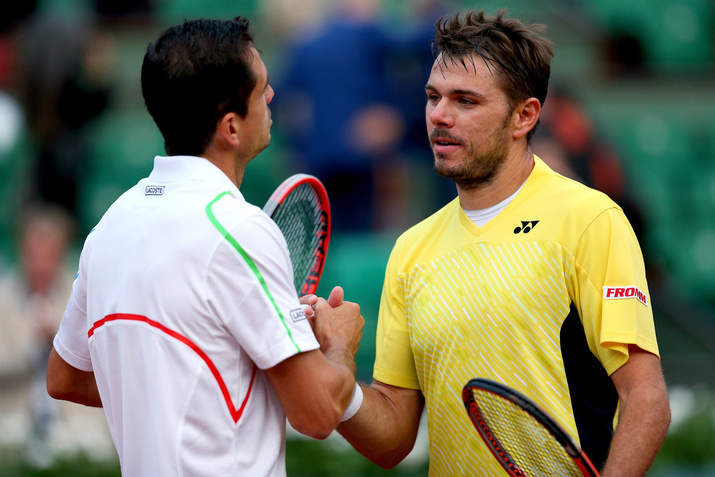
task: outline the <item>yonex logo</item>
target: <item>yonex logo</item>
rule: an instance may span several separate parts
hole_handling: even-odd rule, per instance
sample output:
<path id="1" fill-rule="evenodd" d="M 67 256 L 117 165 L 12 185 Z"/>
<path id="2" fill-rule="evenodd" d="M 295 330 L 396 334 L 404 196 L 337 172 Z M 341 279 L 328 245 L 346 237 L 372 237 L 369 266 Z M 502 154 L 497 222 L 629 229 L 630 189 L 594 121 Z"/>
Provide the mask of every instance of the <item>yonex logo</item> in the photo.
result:
<path id="1" fill-rule="evenodd" d="M 163 195 L 166 186 L 148 185 L 145 188 L 145 195 L 148 196 L 159 196 Z"/>
<path id="2" fill-rule="evenodd" d="M 604 294 L 604 299 L 608 300 L 611 299 L 620 299 L 635 298 L 648 307 L 648 297 L 635 286 L 613 287 L 603 286 Z"/>
<path id="3" fill-rule="evenodd" d="M 518 234 L 522 232 L 525 234 L 529 233 L 536 225 L 540 221 L 537 220 L 533 221 L 521 221 L 521 225 L 516 227 L 514 230 L 514 234 Z"/>

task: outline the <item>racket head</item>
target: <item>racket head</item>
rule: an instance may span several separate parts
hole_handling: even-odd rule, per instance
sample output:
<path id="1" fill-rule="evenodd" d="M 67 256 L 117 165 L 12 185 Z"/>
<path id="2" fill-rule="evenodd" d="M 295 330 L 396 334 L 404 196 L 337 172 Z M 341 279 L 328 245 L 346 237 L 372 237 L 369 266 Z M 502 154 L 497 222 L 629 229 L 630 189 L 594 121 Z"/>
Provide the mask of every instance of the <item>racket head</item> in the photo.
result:
<path id="1" fill-rule="evenodd" d="M 576 476 L 599 477 L 599 472 L 571 436 L 550 416 L 532 400 L 517 391 L 497 382 L 482 378 L 476 378 L 468 382 L 463 389 L 462 398 L 469 416 L 480 436 L 495 457 L 511 477 L 560 476 Z"/>
<path id="2" fill-rule="evenodd" d="M 331 213 L 327 192 L 323 184 L 314 176 L 307 174 L 295 174 L 283 181 L 272 194 L 263 207 L 263 211 L 270 216 L 278 226 L 286 240 L 294 274 L 294 284 L 299 295 L 312 294 L 316 292 L 323 270 L 330 240 Z"/>

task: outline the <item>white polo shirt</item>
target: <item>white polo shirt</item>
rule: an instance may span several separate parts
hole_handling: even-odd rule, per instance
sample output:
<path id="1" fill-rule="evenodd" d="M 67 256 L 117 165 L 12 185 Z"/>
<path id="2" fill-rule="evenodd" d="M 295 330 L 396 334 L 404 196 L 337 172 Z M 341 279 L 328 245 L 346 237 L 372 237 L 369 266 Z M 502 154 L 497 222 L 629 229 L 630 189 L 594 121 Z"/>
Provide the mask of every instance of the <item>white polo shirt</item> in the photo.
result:
<path id="1" fill-rule="evenodd" d="M 302 311 L 293 283 L 292 269 L 284 238 L 277 227 L 259 208 L 249 204 L 228 177 L 206 159 L 186 156 L 156 157 L 151 175 L 123 194 L 109 209 L 84 244 L 77 279 L 53 347 L 72 366 L 95 374 L 107 419 L 120 459 L 124 476 L 285 476 L 285 414 L 263 371 L 293 355 L 320 347 Z"/>

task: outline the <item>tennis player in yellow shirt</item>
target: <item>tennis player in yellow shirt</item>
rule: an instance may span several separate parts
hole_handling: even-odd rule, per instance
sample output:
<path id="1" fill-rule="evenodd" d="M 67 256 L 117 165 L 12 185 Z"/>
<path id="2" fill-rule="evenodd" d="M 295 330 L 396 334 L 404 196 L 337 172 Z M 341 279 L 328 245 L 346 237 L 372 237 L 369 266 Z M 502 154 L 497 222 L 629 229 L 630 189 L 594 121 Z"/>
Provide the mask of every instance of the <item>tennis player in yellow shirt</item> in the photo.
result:
<path id="1" fill-rule="evenodd" d="M 337 429 L 361 453 L 384 468 L 397 465 L 413 448 L 424 407 L 428 419 L 430 476 L 472 475 L 501 476 L 504 472 L 474 431 L 460 398 L 463 385 L 473 377 L 497 380 L 529 396 L 545 408 L 571 433 L 605 477 L 644 475 L 662 444 L 670 421 L 668 397 L 660 363 L 644 263 L 637 239 L 621 208 L 604 194 L 557 174 L 531 151 L 530 144 L 547 92 L 553 46 L 539 29 L 505 17 L 504 11 L 490 18 L 477 11 L 438 21 L 435 31 L 436 58 L 426 86 L 426 122 L 437 174 L 454 180 L 459 197 L 402 235 L 395 244 L 387 267 L 380 308 L 373 384 L 361 386 L 353 400 L 363 399 L 355 415 Z"/>

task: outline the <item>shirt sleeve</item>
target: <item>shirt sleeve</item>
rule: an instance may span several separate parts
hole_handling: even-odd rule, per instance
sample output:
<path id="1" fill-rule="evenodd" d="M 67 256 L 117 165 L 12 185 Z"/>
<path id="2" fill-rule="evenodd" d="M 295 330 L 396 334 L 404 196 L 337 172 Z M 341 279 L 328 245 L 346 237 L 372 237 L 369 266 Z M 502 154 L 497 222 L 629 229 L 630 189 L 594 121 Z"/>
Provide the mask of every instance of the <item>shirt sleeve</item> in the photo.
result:
<path id="1" fill-rule="evenodd" d="M 91 237 L 91 233 L 80 256 L 79 270 L 73 284 L 71 293 L 57 333 L 53 341 L 53 347 L 62 359 L 70 365 L 80 370 L 89 372 L 93 370 L 88 341 L 87 304 L 86 261 Z"/>
<path id="2" fill-rule="evenodd" d="M 320 348 L 307 319 L 293 283 L 293 272 L 285 240 L 276 225 L 266 216 L 257 214 L 235 226 L 230 232 L 230 236 L 217 248 L 210 267 L 208 279 L 209 299 L 217 314 L 234 337 L 259 368 L 267 369 L 298 353 Z"/>
<path id="3" fill-rule="evenodd" d="M 628 360 L 628 345 L 635 345 L 646 351 L 659 355 L 643 257 L 636 236 L 621 209 L 611 208 L 603 212 L 587 227 L 575 251 L 576 299 L 589 345 L 608 373 L 612 373 Z"/>
<path id="4" fill-rule="evenodd" d="M 403 276 L 400 272 L 398 261 L 400 244 L 404 242 L 400 239 L 393 250 L 388 262 L 379 311 L 376 338 L 376 356 L 373 374 L 374 379 L 387 384 L 409 389 L 421 389 L 412 352 L 405 308 L 402 282 Z"/>

